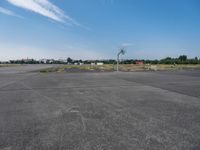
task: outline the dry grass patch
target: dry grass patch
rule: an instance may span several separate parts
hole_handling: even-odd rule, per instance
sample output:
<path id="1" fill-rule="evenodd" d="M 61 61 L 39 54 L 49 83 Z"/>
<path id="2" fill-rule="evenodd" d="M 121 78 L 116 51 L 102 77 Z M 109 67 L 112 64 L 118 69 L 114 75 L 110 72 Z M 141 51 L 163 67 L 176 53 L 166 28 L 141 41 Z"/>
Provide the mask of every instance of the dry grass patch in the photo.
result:
<path id="1" fill-rule="evenodd" d="M 106 65 L 99 65 L 101 66 L 95 65 L 61 65 L 58 67 L 50 68 L 39 71 L 41 72 L 47 73 L 50 72 L 69 72 L 67 73 L 74 72 L 111 72 L 116 70 L 116 65 L 110 64 Z M 173 70 L 190 69 L 200 69 L 200 65 L 165 65 L 161 64 L 155 65 L 151 65 L 143 64 L 145 65 L 127 64 L 120 64 L 119 69 L 121 71 L 127 72 L 142 71 L 150 71 Z"/>

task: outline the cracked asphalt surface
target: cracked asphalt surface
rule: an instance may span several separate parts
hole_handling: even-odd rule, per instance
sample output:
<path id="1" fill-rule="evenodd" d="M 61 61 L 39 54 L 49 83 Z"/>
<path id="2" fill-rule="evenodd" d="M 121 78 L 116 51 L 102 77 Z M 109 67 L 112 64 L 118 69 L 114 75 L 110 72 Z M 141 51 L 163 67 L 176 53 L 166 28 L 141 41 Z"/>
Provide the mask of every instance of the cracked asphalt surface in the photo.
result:
<path id="1" fill-rule="evenodd" d="M 40 65 L 27 65 L 20 68 L 15 67 L 7 68 L 0 68 L 0 150 L 200 150 L 200 71 L 157 72 L 144 72 L 122 73 L 111 72 L 109 73 L 39 73 L 31 71 L 43 68 L 48 66 Z"/>

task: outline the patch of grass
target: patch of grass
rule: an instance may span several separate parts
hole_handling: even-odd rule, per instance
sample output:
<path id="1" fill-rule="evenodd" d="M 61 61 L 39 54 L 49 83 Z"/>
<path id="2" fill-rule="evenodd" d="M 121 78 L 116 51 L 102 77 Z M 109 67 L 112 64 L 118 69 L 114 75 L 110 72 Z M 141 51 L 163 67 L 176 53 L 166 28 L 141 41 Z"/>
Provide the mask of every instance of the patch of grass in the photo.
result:
<path id="1" fill-rule="evenodd" d="M 114 71 L 114 66 L 112 65 L 104 65 L 100 66 L 94 65 L 96 66 L 88 65 L 80 65 L 82 66 L 74 65 L 64 65 L 60 67 L 59 67 L 58 71 L 61 72 L 74 72 L 72 71 L 79 72 L 103 72 Z"/>
<path id="2" fill-rule="evenodd" d="M 73 72 L 71 73 L 76 72 L 107 72 L 114 71 L 114 65 L 104 65 L 100 66 L 84 65 L 60 65 L 60 66 L 52 68 L 50 68 L 44 69 L 39 71 L 43 73 L 58 72 Z"/>
<path id="3" fill-rule="evenodd" d="M 103 65 L 99 66 L 95 65 L 96 66 L 88 65 L 61 65 L 57 67 L 49 68 L 41 70 L 39 71 L 43 73 L 58 72 L 66 72 L 70 73 L 77 72 L 111 72 L 116 70 L 116 65 L 110 64 L 108 65 Z M 121 71 L 127 72 L 142 71 L 148 71 L 167 70 L 173 70 L 190 69 L 200 69 L 200 65 L 164 65 L 160 64 L 156 65 L 148 65 L 146 64 L 142 65 L 130 64 L 120 64 L 119 69 Z"/>
<path id="4" fill-rule="evenodd" d="M 58 72 L 58 68 L 52 67 L 53 68 L 48 68 L 40 70 L 38 70 L 42 73 L 47 73 L 54 72 Z"/>
<path id="5" fill-rule="evenodd" d="M 157 71 L 167 70 L 165 71 L 170 70 L 174 70 L 189 69 L 200 69 L 200 65 L 190 65 L 192 64 L 186 65 L 166 65 L 162 64 L 152 65 L 144 64 L 144 65 L 128 64 L 124 64 L 120 65 L 120 70 L 122 71 L 126 71 L 130 72 L 135 71 L 155 71 L 159 70 Z"/>

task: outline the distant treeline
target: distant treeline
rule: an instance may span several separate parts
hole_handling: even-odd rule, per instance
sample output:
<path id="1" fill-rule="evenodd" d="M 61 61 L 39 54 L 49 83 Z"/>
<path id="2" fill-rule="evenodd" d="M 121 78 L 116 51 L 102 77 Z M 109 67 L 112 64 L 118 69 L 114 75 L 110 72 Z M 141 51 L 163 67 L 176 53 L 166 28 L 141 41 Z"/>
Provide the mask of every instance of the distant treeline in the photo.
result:
<path id="1" fill-rule="evenodd" d="M 74 60 L 70 58 L 66 58 L 68 59 L 57 60 L 51 59 L 45 59 L 39 60 L 29 59 L 15 60 L 11 60 L 8 62 L 0 62 L 1 65 L 1 63 L 12 64 L 89 64 L 101 62 L 105 64 L 116 64 L 116 60 L 112 59 L 104 60 Z M 196 58 L 198 57 L 193 58 L 189 58 L 185 55 L 182 55 L 177 58 L 173 58 L 169 57 L 163 59 L 157 60 L 147 60 L 131 59 L 121 60 L 121 62 L 119 63 L 126 64 L 135 64 L 139 61 L 145 64 L 174 64 L 172 65 L 179 64 L 200 64 L 200 59 Z"/>
<path id="2" fill-rule="evenodd" d="M 177 58 L 166 57 L 166 58 L 158 60 L 139 60 L 141 61 L 145 64 L 200 64 L 200 59 L 196 58 L 198 57 L 193 58 L 189 58 L 185 55 L 182 55 Z M 135 64 L 137 60 L 126 60 L 122 62 L 125 64 Z"/>

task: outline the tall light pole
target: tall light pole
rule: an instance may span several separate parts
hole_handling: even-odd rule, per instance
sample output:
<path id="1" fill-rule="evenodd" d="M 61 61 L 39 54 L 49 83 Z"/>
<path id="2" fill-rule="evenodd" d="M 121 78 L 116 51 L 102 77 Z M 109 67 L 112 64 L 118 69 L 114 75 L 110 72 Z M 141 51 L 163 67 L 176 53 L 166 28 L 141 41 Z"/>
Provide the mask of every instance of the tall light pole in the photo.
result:
<path id="1" fill-rule="evenodd" d="M 118 53 L 117 56 L 117 73 L 119 70 L 119 59 L 120 55 L 124 55 L 125 53 L 125 49 L 123 48 L 121 48 Z"/>

